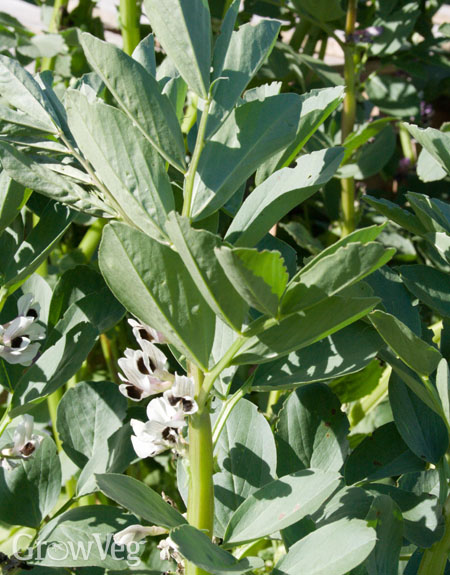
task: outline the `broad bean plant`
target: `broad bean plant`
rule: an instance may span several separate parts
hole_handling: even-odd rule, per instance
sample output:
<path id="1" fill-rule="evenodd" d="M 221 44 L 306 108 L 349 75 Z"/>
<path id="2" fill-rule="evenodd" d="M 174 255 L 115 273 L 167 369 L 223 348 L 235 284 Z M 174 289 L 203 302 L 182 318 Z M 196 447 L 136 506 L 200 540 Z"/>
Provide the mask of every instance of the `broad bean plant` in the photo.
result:
<path id="1" fill-rule="evenodd" d="M 135 46 L 130 38 L 125 51 L 85 31 L 77 36 L 91 70 L 62 91 L 48 67 L 34 76 L 10 55 L 0 55 L 0 235 L 0 377 L 5 405 L 0 427 L 0 522 L 9 544 L 0 558 L 3 573 L 64 574 L 141 573 L 319 575 L 443 575 L 450 545 L 449 448 L 450 412 L 449 332 L 450 208 L 444 201 L 411 191 L 404 206 L 367 194 L 362 203 L 370 221 L 358 227 L 354 200 L 359 148 L 384 130 L 390 116 L 355 129 L 355 78 L 349 62 L 360 62 L 385 29 L 381 24 L 363 33 L 355 30 L 355 2 L 349 2 L 345 59 L 346 84 L 295 92 L 285 82 L 251 82 L 279 47 L 281 20 L 263 16 L 237 27 L 239 0 L 228 3 L 218 31 L 206 0 L 143 0 L 152 31 Z M 299 262 L 293 246 L 271 233 L 281 220 L 329 184 L 335 176 L 341 180 L 343 220 L 337 237 L 325 247 L 292 221 L 282 226 L 311 252 Z M 421 144 L 421 172 L 443 181 L 450 173 L 449 133 L 401 121 L 402 140 Z M 83 253 L 65 253 L 59 241 L 71 233 L 71 224 L 88 226 Z M 340 145 L 327 136 L 324 125 L 343 106 Z M 419 244 L 423 263 L 411 264 L 403 253 L 410 236 Z M 41 274 L 53 250 L 61 250 L 59 276 Z M 100 348 L 106 361 L 106 370 L 90 369 Z M 289 9 L 303 11 L 314 14 L 313 3 L 298 1 Z M 256 393 L 269 395 L 265 416 L 257 407 Z M 399 247 L 404 265 L 388 266 Z M 329 18 L 320 15 L 320 24 L 344 16 L 342 9 Z M 377 91 L 375 78 L 366 87 Z M 341 3 L 329 2 L 331 12 Z"/>

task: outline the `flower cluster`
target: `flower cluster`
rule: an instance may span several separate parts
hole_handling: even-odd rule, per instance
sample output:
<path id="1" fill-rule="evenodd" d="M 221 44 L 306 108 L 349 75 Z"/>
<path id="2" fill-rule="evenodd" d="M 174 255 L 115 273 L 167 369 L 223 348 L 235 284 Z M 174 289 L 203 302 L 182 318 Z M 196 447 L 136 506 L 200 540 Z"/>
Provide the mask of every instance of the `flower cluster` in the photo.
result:
<path id="1" fill-rule="evenodd" d="M 114 534 L 113 539 L 116 544 L 128 547 L 135 543 L 137 543 L 149 536 L 157 536 L 168 533 L 168 530 L 164 528 L 156 526 L 144 526 L 139 524 L 135 524 L 129 526 L 121 531 Z M 158 545 L 161 560 L 166 561 L 174 560 L 177 564 L 177 573 L 183 572 L 183 558 L 179 552 L 178 547 L 169 536 L 160 541 Z"/>
<path id="2" fill-rule="evenodd" d="M 17 466 L 20 460 L 29 458 L 35 451 L 39 445 L 42 438 L 33 433 L 34 425 L 34 418 L 30 415 L 27 414 L 23 416 L 23 421 L 15 429 L 13 437 L 13 442 L 1 450 L 0 455 L 0 465 L 6 470 L 11 470 Z"/>
<path id="3" fill-rule="evenodd" d="M 164 337 L 160 333 L 146 325 L 135 320 L 129 320 L 134 335 L 140 347 L 139 350 L 125 349 L 125 357 L 119 359 L 118 363 L 123 373 L 118 374 L 123 383 L 119 385 L 120 392 L 133 401 L 138 401 L 153 395 L 164 392 L 162 396 L 151 400 L 147 407 L 147 413 L 148 421 L 144 422 L 134 419 L 130 421 L 134 434 L 131 438 L 136 454 L 141 458 L 152 457 L 167 449 L 171 449 L 180 453 L 183 449 L 183 439 L 180 433 L 182 428 L 186 426 L 186 417 L 196 412 L 198 408 L 194 396 L 195 391 L 193 379 L 185 376 L 169 373 L 167 369 L 167 357 L 154 343 L 165 343 Z"/>
<path id="4" fill-rule="evenodd" d="M 0 358 L 4 359 L 11 364 L 20 364 L 26 366 L 30 365 L 36 356 L 40 345 L 39 341 L 45 337 L 45 330 L 43 326 L 38 323 L 40 307 L 34 300 L 32 294 L 25 294 L 20 297 L 18 301 L 18 316 L 10 322 L 0 326 Z"/>

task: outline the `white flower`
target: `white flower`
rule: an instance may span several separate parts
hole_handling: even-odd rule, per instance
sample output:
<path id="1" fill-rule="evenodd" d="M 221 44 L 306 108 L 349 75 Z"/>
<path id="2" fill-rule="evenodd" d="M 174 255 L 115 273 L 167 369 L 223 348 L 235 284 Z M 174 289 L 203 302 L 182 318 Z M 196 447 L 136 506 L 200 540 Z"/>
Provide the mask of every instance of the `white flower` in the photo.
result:
<path id="1" fill-rule="evenodd" d="M 18 316 L 30 317 L 34 319 L 38 319 L 40 310 L 40 305 L 34 302 L 34 296 L 29 293 L 22 295 L 19 299 L 17 303 L 18 311 Z"/>
<path id="2" fill-rule="evenodd" d="M 143 422 L 133 419 L 130 422 L 135 435 L 132 435 L 131 440 L 136 453 L 141 458 L 152 457 L 169 448 L 178 448 L 180 439 L 179 434 L 180 429 L 186 425 L 184 414 L 181 410 L 170 405 L 165 398 L 157 398 L 150 401 L 147 407 L 147 414 L 149 421 Z"/>
<path id="3" fill-rule="evenodd" d="M 157 547 L 160 549 L 160 559 L 163 561 L 168 561 L 173 560 L 179 565 L 183 563 L 183 558 L 179 552 L 178 547 L 169 536 L 165 539 L 161 540 Z"/>
<path id="4" fill-rule="evenodd" d="M 119 373 L 119 377 L 124 383 L 119 386 L 121 393 L 134 401 L 138 401 L 155 394 L 165 391 L 172 385 L 171 381 L 172 377 L 165 368 L 167 359 L 163 353 L 154 346 L 152 358 L 141 350 L 137 350 L 125 349 L 125 357 L 119 359 L 118 363 L 125 375 Z"/>
<path id="5" fill-rule="evenodd" d="M 40 309 L 38 304 L 34 304 L 32 294 L 25 294 L 18 299 L 18 317 L 4 325 L 0 325 L 0 357 L 12 364 L 20 364 L 26 366 L 31 364 L 37 353 L 40 345 L 39 341 L 45 337 L 45 331 L 44 327 L 36 323 Z"/>
<path id="6" fill-rule="evenodd" d="M 194 398 L 195 394 L 195 387 L 194 380 L 189 377 L 175 374 L 175 382 L 171 389 L 164 392 L 164 397 L 172 407 L 176 407 L 182 410 L 185 415 L 189 415 L 194 413 L 198 410 L 198 406 Z"/>
<path id="7" fill-rule="evenodd" d="M 155 526 L 143 526 L 138 524 L 134 524 L 129 526 L 123 530 L 114 534 L 113 538 L 114 542 L 118 545 L 123 545 L 127 546 L 134 542 L 138 542 L 148 536 L 155 536 L 167 533 L 167 529 Z"/>
<path id="8" fill-rule="evenodd" d="M 133 334 L 140 346 L 144 352 L 148 353 L 147 348 L 149 344 L 158 343 L 160 344 L 167 343 L 167 341 L 162 333 L 141 322 L 139 322 L 133 319 L 129 319 L 128 322 L 132 328 Z"/>
<path id="9" fill-rule="evenodd" d="M 34 419 L 31 415 L 27 414 L 23 416 L 22 422 L 17 426 L 14 432 L 13 439 L 13 443 L 2 450 L 1 454 L 10 457 L 15 457 L 19 459 L 26 459 L 32 455 L 40 444 L 42 438 L 40 436 L 33 434 L 34 424 Z M 12 459 L 2 459 L 2 467 L 6 469 L 12 469 L 18 464 L 16 460 Z"/>
<path id="10" fill-rule="evenodd" d="M 26 366 L 31 364 L 38 351 L 40 344 L 35 341 L 45 338 L 45 329 L 34 321 L 32 317 L 19 316 L 12 321 L 0 327 L 0 357 L 12 364 L 19 363 Z"/>

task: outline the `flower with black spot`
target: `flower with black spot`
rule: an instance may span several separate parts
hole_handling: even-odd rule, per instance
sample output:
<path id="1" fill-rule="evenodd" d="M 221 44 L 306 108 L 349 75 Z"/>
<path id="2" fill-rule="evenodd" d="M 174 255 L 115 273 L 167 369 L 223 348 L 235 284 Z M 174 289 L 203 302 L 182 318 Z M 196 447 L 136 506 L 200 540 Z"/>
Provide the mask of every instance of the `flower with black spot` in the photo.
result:
<path id="1" fill-rule="evenodd" d="M 195 387 L 194 380 L 189 377 L 175 374 L 175 381 L 173 386 L 168 390 L 164 392 L 164 396 L 171 406 L 181 410 L 186 415 L 190 415 L 198 411 L 198 406 L 194 398 L 195 392 Z"/>
<path id="2" fill-rule="evenodd" d="M 156 347 L 152 345 L 151 356 L 140 350 L 125 349 L 124 357 L 119 359 L 118 363 L 123 373 L 118 374 L 123 383 L 119 385 L 119 389 L 122 394 L 134 401 L 138 401 L 148 397 L 162 392 L 171 387 L 172 383 L 173 377 L 166 369 L 167 359 L 165 355 Z"/>
<path id="3" fill-rule="evenodd" d="M 173 449 L 176 451 L 181 448 L 180 431 L 186 424 L 184 413 L 181 409 L 172 406 L 164 397 L 162 397 L 151 400 L 147 407 L 148 422 L 143 422 L 132 418 L 130 422 L 134 433 L 131 438 L 132 443 L 135 451 L 140 458 L 152 457 L 168 449 Z"/>
<path id="4" fill-rule="evenodd" d="M 18 460 L 29 458 L 35 451 L 43 438 L 33 433 L 34 427 L 34 417 L 28 414 L 25 414 L 21 423 L 15 429 L 13 437 L 13 443 L 6 447 L 1 451 L 0 458 L 2 454 L 4 457 L 1 461 L 2 467 L 7 470 L 11 470 L 18 465 Z"/>

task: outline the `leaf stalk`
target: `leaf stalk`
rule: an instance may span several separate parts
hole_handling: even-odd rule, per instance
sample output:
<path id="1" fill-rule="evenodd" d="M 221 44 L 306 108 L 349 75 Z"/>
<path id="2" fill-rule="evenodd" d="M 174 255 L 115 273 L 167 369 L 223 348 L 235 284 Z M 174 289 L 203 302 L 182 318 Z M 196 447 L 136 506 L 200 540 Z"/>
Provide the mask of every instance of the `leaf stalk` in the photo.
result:
<path id="1" fill-rule="evenodd" d="M 195 176 L 200 159 L 201 154 L 205 144 L 205 134 L 209 111 L 212 99 L 208 98 L 205 103 L 200 122 L 195 146 L 191 161 L 185 178 L 184 203 L 183 202 L 182 216 L 191 217 L 192 205 L 192 199 Z"/>

